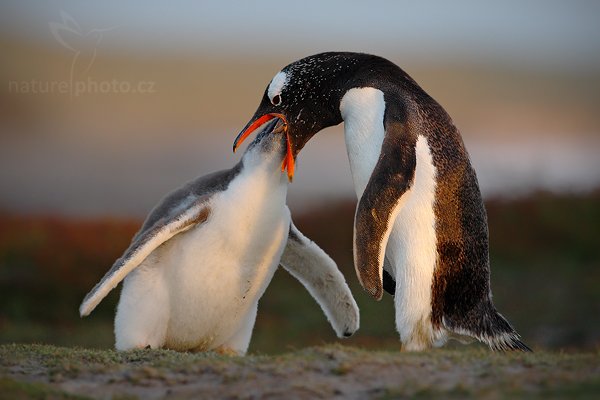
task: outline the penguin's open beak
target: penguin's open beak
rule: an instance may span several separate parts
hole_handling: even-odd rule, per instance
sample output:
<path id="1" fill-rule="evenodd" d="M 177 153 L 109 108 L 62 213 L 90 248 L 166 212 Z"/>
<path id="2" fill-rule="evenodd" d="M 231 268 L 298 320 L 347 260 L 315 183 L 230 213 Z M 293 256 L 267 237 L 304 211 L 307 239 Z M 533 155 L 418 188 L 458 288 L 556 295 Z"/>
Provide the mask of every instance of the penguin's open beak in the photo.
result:
<path id="1" fill-rule="evenodd" d="M 288 132 L 288 124 L 284 115 L 277 113 L 269 113 L 253 119 L 249 122 L 236 138 L 233 145 L 234 153 L 241 144 L 249 135 L 269 121 L 275 118 L 279 118 L 283 129 L 276 128 L 272 133 L 277 133 L 282 132 L 286 134 L 286 144 L 287 148 L 286 155 L 282 163 L 282 171 L 287 170 L 288 179 L 291 183 L 293 179 L 295 162 L 290 139 Z"/>

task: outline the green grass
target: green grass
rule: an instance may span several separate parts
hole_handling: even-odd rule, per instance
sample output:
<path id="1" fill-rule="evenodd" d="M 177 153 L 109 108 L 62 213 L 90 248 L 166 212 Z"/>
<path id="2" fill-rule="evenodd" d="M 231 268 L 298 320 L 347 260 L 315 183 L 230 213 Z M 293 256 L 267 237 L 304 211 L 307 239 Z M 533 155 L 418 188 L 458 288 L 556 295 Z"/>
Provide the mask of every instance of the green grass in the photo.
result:
<path id="1" fill-rule="evenodd" d="M 574 353 L 539 352 L 531 354 L 515 353 L 495 353 L 479 348 L 444 349 L 421 353 L 402 353 L 395 351 L 371 351 L 350 346 L 328 345 L 307 348 L 274 356 L 252 354 L 246 357 L 230 357 L 209 353 L 190 354 L 164 350 L 140 350 L 120 353 L 110 350 L 96 350 L 38 345 L 14 345 L 0 345 L 0 393 L 15 394 L 15 398 L 78 398 L 73 396 L 105 397 L 108 392 L 114 397 L 123 398 L 170 395 L 179 398 L 218 397 L 297 397 L 328 398 L 336 395 L 354 398 L 465 398 L 594 398 L 600 395 L 600 352 Z"/>

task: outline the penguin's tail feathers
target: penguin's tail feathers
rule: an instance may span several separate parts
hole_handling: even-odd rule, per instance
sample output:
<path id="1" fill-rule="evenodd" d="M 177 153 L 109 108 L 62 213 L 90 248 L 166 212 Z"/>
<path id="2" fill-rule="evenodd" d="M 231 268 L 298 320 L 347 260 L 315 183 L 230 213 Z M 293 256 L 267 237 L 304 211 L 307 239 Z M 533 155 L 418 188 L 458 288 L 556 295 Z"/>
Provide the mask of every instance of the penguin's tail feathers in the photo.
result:
<path id="1" fill-rule="evenodd" d="M 522 342 L 518 333 L 513 330 L 512 332 L 499 334 L 492 336 L 485 336 L 481 338 L 477 338 L 481 341 L 487 344 L 492 350 L 497 351 L 515 351 L 532 352 L 532 349 Z"/>
<path id="2" fill-rule="evenodd" d="M 444 317 L 443 321 L 446 328 L 460 335 L 464 335 L 473 337 L 489 346 L 494 351 L 515 351 L 532 352 L 532 349 L 522 342 L 519 335 L 505 318 L 496 310 L 491 303 L 484 313 L 480 314 L 480 317 L 475 319 L 466 318 L 466 321 L 454 321 L 450 318 Z"/>

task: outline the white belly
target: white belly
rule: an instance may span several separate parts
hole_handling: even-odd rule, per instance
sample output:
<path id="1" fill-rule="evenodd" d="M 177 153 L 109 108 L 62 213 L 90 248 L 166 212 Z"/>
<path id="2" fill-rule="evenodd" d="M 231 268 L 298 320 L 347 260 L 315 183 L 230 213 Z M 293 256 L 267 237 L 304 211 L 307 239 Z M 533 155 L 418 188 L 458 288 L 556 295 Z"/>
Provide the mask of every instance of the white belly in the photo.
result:
<path id="1" fill-rule="evenodd" d="M 444 340 L 441 332 L 434 331 L 430 323 L 431 307 L 431 288 L 437 257 L 437 241 L 435 227 L 435 215 L 434 210 L 436 183 L 436 170 L 433 164 L 427 141 L 423 136 L 419 136 L 416 145 L 416 167 L 413 185 L 402 197 L 402 205 L 396 217 L 386 249 L 386 257 L 390 262 L 393 271 L 389 271 L 396 279 L 395 305 L 396 309 L 396 324 L 405 348 L 417 350 Z"/>
<path id="2" fill-rule="evenodd" d="M 442 332 L 433 332 L 429 318 L 431 311 L 431 286 L 437 257 L 434 208 L 436 181 L 436 171 L 425 136 L 419 136 L 416 145 L 416 167 L 414 181 L 410 189 L 400 198 L 393 217 L 393 227 L 387 243 L 385 256 L 396 282 L 395 306 L 396 312 L 396 325 L 405 347 L 417 349 L 425 342 L 436 342 L 444 340 Z M 385 113 L 385 104 L 383 92 L 374 88 L 366 87 L 349 90 L 342 99 L 340 109 L 344 122 L 345 137 L 355 190 L 359 199 L 363 193 L 380 156 L 385 134 L 383 120 Z"/>
<path id="3" fill-rule="evenodd" d="M 285 206 L 286 187 L 263 191 L 258 189 L 253 192 L 244 180 L 238 185 L 234 180 L 227 191 L 217 195 L 211 201 L 211 213 L 206 223 L 176 236 L 158 248 L 131 274 L 126 278 L 121 301 L 136 304 L 130 313 L 137 312 L 148 315 L 136 315 L 145 329 L 153 330 L 149 324 L 155 319 L 154 315 L 163 314 L 167 317 L 156 323 L 156 330 L 166 324 L 164 336 L 156 345 L 181 350 L 207 350 L 216 348 L 228 340 L 240 330 L 267 287 L 279 263 L 287 238 L 290 221 L 289 212 Z M 120 304 L 116 322 L 116 330 L 128 324 L 126 313 L 127 307 Z M 149 303 L 155 306 L 145 308 L 140 305 Z"/>
<path id="4" fill-rule="evenodd" d="M 210 225 L 198 228 L 186 233 L 179 239 L 167 245 L 160 256 L 165 261 L 165 279 L 169 286 L 170 319 L 167 331 L 166 346 L 174 348 L 187 347 L 202 347 L 204 343 L 210 348 L 220 345 L 240 329 L 245 317 L 265 291 L 277 267 L 287 239 L 289 220 L 282 213 L 274 224 L 263 224 L 251 232 L 236 232 L 237 225 L 232 225 L 232 229 L 209 232 Z"/>

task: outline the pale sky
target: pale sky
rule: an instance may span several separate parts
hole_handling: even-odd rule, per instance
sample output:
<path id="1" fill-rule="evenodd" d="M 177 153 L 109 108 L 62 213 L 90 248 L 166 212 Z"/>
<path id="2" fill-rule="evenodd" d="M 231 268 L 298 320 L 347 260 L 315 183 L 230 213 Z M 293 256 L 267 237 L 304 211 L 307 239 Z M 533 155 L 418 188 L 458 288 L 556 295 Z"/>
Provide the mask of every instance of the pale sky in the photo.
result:
<path id="1" fill-rule="evenodd" d="M 61 11 L 72 17 L 84 31 L 106 28 L 115 28 L 104 35 L 101 45 L 129 51 L 181 51 L 243 56 L 278 54 L 297 56 L 327 50 L 365 51 L 387 55 L 409 54 L 413 58 L 480 58 L 485 61 L 525 64 L 555 68 L 598 68 L 600 64 L 600 1 L 508 0 L 499 2 L 459 1 L 314 1 L 188 1 L 150 2 L 142 0 L 101 1 L 61 0 L 40 1 L 34 0 L 4 0 L 0 5 L 0 32 L 56 44 L 48 29 L 49 22 L 61 22 Z"/>

